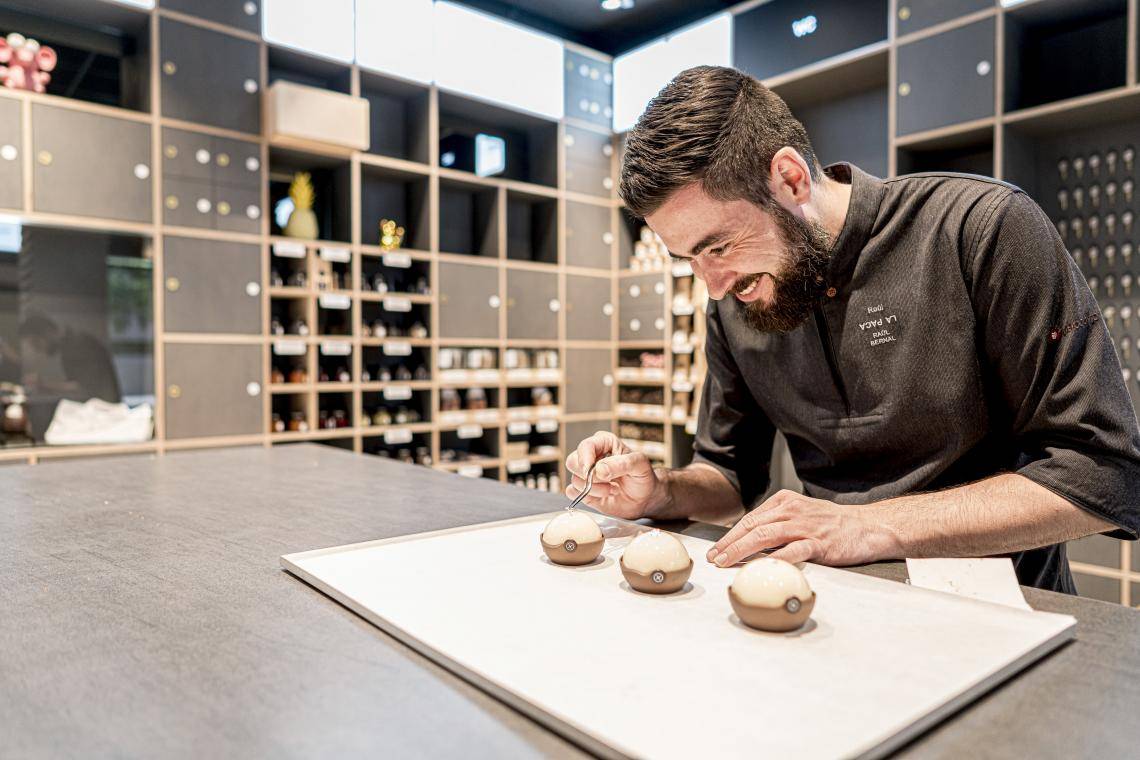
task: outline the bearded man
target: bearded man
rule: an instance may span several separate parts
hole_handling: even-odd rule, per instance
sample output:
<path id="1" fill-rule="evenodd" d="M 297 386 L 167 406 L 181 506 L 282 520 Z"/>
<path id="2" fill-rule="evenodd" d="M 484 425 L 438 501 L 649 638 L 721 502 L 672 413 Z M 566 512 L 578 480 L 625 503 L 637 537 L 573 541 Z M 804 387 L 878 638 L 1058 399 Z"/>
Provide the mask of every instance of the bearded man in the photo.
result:
<path id="1" fill-rule="evenodd" d="M 689 519 L 736 524 L 710 551 L 707 560 L 726 567 L 764 550 L 789 561 L 847 565 L 906 557 L 1011 555 L 1021 583 L 1071 593 L 1074 587 L 1062 542 L 1099 532 L 1134 540 L 1140 527 L 1140 431 L 1115 349 L 1091 292 L 1046 215 L 1022 190 L 992 179 L 936 171 L 881 181 L 846 163 L 820 167 L 807 134 L 782 100 L 756 80 L 728 67 L 698 67 L 681 73 L 654 98 L 628 137 L 619 192 L 630 213 L 644 219 L 677 259 L 687 261 L 708 287 L 706 370 L 692 464 L 680 469 L 657 468 L 610 433 L 596 433 L 567 458 L 570 497 L 581 492 L 588 469 L 596 464 L 588 505 L 623 518 Z M 775 431 L 783 432 L 805 494 L 781 491 L 756 506 L 766 490 Z"/>

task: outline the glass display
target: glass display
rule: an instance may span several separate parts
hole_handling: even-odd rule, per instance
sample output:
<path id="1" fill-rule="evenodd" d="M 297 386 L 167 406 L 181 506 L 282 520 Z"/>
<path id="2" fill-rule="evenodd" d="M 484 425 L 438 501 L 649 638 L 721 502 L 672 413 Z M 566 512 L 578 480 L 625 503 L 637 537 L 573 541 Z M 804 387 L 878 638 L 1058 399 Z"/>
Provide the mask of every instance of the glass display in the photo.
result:
<path id="1" fill-rule="evenodd" d="M 154 340 L 151 249 L 149 240 L 125 235 L 24 226 L 11 221 L 0 223 L 0 410 L 3 416 L 0 449 L 44 444 L 123 443 L 149 440 L 153 435 L 154 375 Z"/>

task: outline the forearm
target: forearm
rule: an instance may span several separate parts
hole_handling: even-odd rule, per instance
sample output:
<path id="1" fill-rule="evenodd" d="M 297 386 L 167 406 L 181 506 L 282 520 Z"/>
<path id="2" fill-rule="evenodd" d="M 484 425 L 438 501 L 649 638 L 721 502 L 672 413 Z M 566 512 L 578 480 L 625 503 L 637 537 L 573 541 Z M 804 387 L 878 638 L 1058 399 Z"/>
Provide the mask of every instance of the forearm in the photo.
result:
<path id="1" fill-rule="evenodd" d="M 658 468 L 656 473 L 661 484 L 658 497 L 654 499 L 646 515 L 656 520 L 688 519 L 717 524 L 728 524 L 740 518 L 744 511 L 739 494 L 729 481 L 716 469 L 703 464 L 693 464 L 680 469 Z"/>
<path id="2" fill-rule="evenodd" d="M 885 530 L 881 559 L 912 557 L 970 557 L 996 555 L 1058 543 L 1112 529 L 1112 524 L 1080 508 L 1048 489 L 1018 474 L 1009 473 L 994 476 L 978 482 L 942 491 L 899 497 L 865 506 Z"/>

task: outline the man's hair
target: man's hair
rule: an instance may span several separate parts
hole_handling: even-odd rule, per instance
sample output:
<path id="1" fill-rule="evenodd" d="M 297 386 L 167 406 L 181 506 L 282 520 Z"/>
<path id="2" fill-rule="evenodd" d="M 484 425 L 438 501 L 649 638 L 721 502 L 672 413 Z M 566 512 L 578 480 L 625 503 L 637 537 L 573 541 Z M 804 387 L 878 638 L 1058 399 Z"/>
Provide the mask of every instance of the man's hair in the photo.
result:
<path id="1" fill-rule="evenodd" d="M 621 172 L 619 194 L 632 214 L 642 218 L 659 208 L 673 192 L 695 181 L 700 181 L 705 192 L 721 201 L 745 199 L 763 207 L 771 204 L 770 167 L 774 155 L 786 145 L 796 149 L 806 161 L 814 181 L 819 179 L 821 170 L 803 125 L 794 117 L 784 101 L 756 79 L 729 67 L 699 66 L 682 71 L 653 98 L 628 136 Z"/>

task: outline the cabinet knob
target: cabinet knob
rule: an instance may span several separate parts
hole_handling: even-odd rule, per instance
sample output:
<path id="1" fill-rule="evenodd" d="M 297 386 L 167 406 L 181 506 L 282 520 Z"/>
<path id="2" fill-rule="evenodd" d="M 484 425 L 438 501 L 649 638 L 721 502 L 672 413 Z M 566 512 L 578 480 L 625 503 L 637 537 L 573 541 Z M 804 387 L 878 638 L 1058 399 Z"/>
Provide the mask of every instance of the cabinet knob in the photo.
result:
<path id="1" fill-rule="evenodd" d="M 601 150 L 602 154 L 606 157 L 611 157 L 613 154 L 613 147 L 611 144 L 607 143 L 602 146 Z"/>
<path id="2" fill-rule="evenodd" d="M 613 188 L 613 182 L 612 178 L 607 176 L 602 179 L 602 185 L 604 189 L 609 190 Z"/>
<path id="3" fill-rule="evenodd" d="M 42 150 L 37 153 L 37 162 L 44 166 L 50 166 L 53 162 L 53 155 L 50 151 Z"/>
<path id="4" fill-rule="evenodd" d="M 569 134 L 564 135 L 564 145 L 567 147 L 573 147 L 575 143 L 575 139 L 573 135 Z"/>
<path id="5" fill-rule="evenodd" d="M 517 304 L 516 298 L 510 297 L 507 300 L 507 304 L 508 308 L 514 308 Z"/>
<path id="6" fill-rule="evenodd" d="M 259 87 L 258 83 L 254 80 L 250 78 L 243 81 L 243 88 L 247 94 L 254 94 L 258 92 Z"/>
<path id="7" fill-rule="evenodd" d="M 911 9 L 907 6 L 900 6 L 898 10 L 898 18 L 904 21 L 909 19 L 911 15 Z"/>
<path id="8" fill-rule="evenodd" d="M 169 292 L 177 292 L 180 288 L 180 280 L 176 277 L 171 276 L 166 279 L 166 287 Z"/>
<path id="9" fill-rule="evenodd" d="M 256 297 L 260 295 L 261 291 L 260 283 L 251 281 L 246 283 L 245 291 L 249 297 Z"/>
<path id="10" fill-rule="evenodd" d="M 14 161 L 18 156 L 18 150 L 13 144 L 4 144 L 0 149 L 0 157 L 7 161 Z"/>
<path id="11" fill-rule="evenodd" d="M 639 319 L 634 318 L 630 320 L 629 325 L 630 330 L 634 332 L 638 332 L 641 328 L 641 324 Z"/>
<path id="12" fill-rule="evenodd" d="M 164 147 L 164 153 L 165 157 L 169 159 L 173 159 L 177 157 L 179 153 L 177 146 L 172 144 L 169 144 Z"/>
<path id="13" fill-rule="evenodd" d="M 230 164 L 230 157 L 225 153 L 218 153 L 215 160 L 219 166 L 225 168 Z"/>
<path id="14" fill-rule="evenodd" d="M 244 13 L 249 16 L 255 16 L 258 10 L 258 7 L 256 3 L 251 1 L 244 2 L 243 9 Z"/>
<path id="15" fill-rule="evenodd" d="M 905 97 L 909 95 L 911 91 L 911 86 L 908 82 L 903 82 L 898 85 L 898 93 L 901 97 Z"/>
<path id="16" fill-rule="evenodd" d="M 631 297 L 636 298 L 640 296 L 641 290 L 638 284 L 633 284 L 629 286 L 628 292 Z"/>
<path id="17" fill-rule="evenodd" d="M 261 387 L 259 383 L 254 381 L 252 381 L 246 384 L 246 391 L 249 396 L 254 397 L 258 396 L 261 391 Z"/>
<path id="18" fill-rule="evenodd" d="M 614 380 L 612 375 L 607 373 L 602 378 L 602 384 L 607 387 L 612 387 Z"/>
<path id="19" fill-rule="evenodd" d="M 182 394 L 181 387 L 175 384 L 171 384 L 168 388 L 168 396 L 172 399 L 178 399 Z"/>
<path id="20" fill-rule="evenodd" d="M 172 61 L 164 61 L 162 68 L 165 75 L 170 76 L 174 75 L 177 70 L 176 64 Z"/>
<path id="21" fill-rule="evenodd" d="M 614 312 L 614 308 L 612 303 L 607 302 L 602 305 L 602 313 L 606 316 L 612 316 Z"/>
<path id="22" fill-rule="evenodd" d="M 992 68 L 991 63 L 987 60 L 980 60 L 976 66 L 976 71 L 979 76 L 987 76 L 991 72 Z"/>
<path id="23" fill-rule="evenodd" d="M 548 304 L 550 311 L 556 313 L 561 309 L 561 305 L 558 299 L 551 299 Z"/>
<path id="24" fill-rule="evenodd" d="M 216 206 L 217 213 L 222 216 L 228 216 L 231 211 L 231 207 L 229 203 L 225 201 L 219 201 Z"/>
<path id="25" fill-rule="evenodd" d="M 204 198 L 199 198 L 196 202 L 196 208 L 200 213 L 204 214 L 209 213 L 212 207 L 211 203 L 208 199 Z"/>
<path id="26" fill-rule="evenodd" d="M 491 295 L 488 300 L 490 307 L 494 309 L 498 309 L 502 305 L 501 298 L 497 295 Z"/>
<path id="27" fill-rule="evenodd" d="M 614 239 L 613 233 L 608 231 L 602 234 L 602 242 L 606 245 L 610 245 L 613 243 Z"/>
<path id="28" fill-rule="evenodd" d="M 205 149 L 198 149 L 195 153 L 195 160 L 200 164 L 204 165 L 209 163 L 211 156 L 210 152 Z"/>
<path id="29" fill-rule="evenodd" d="M 658 317 L 655 321 L 654 325 L 656 330 L 663 330 L 665 326 L 665 321 L 663 317 Z"/>
<path id="30" fill-rule="evenodd" d="M 254 220 L 259 219 L 261 214 L 261 210 L 259 206 L 253 205 L 249 205 L 246 210 L 246 214 L 249 219 Z"/>
<path id="31" fill-rule="evenodd" d="M 247 170 L 251 172 L 257 172 L 260 168 L 260 160 L 256 157 L 251 156 L 246 159 L 245 164 Z"/>
<path id="32" fill-rule="evenodd" d="M 150 169 L 148 165 L 141 163 L 134 165 L 133 173 L 136 178 L 140 180 L 145 180 L 149 178 L 150 174 Z"/>
<path id="33" fill-rule="evenodd" d="M 165 198 L 165 204 L 166 208 L 170 210 L 176 210 L 179 206 L 179 200 L 177 196 L 170 195 Z"/>
<path id="34" fill-rule="evenodd" d="M 450 300 L 447 294 L 442 293 L 438 296 L 440 304 L 446 303 Z"/>
<path id="35" fill-rule="evenodd" d="M 654 288 L 655 293 L 659 295 L 664 295 L 666 288 L 664 281 L 659 281 L 655 283 Z"/>

